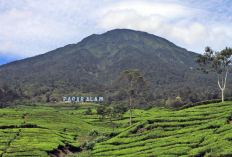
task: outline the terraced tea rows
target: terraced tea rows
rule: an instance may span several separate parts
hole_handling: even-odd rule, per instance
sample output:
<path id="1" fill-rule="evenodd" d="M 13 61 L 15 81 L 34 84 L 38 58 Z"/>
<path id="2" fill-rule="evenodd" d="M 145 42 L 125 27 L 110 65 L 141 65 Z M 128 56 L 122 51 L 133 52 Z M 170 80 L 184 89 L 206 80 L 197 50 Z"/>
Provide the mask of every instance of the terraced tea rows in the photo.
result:
<path id="1" fill-rule="evenodd" d="M 79 142 L 75 141 L 75 137 L 79 137 L 87 134 L 89 130 L 93 129 L 93 127 L 75 116 L 63 114 L 64 113 L 56 111 L 36 110 L 24 110 L 26 111 L 19 110 L 1 109 L 0 112 L 0 156 L 25 156 L 29 155 L 34 156 L 48 156 L 48 152 L 56 149 L 60 146 L 67 146 L 75 148 L 81 147 Z"/>
<path id="2" fill-rule="evenodd" d="M 125 130 L 115 137 L 107 141 L 98 144 L 94 147 L 93 156 L 123 156 L 127 157 L 132 156 L 180 156 L 184 157 L 191 156 L 193 157 L 198 156 L 232 156 L 232 124 L 229 124 L 232 116 L 232 102 L 224 102 L 222 103 L 218 103 L 199 106 L 178 111 L 169 111 L 165 109 L 157 108 L 146 111 L 141 111 L 137 110 L 134 115 L 136 115 L 140 118 L 133 118 L 134 122 L 138 122 Z"/>
<path id="3" fill-rule="evenodd" d="M 117 135 L 117 136 L 99 144 L 94 147 L 93 156 L 232 156 L 232 149 L 230 148 L 232 136 L 232 128 L 230 122 L 232 110 L 232 106 L 231 102 L 226 102 L 222 103 L 210 104 L 177 111 L 173 111 L 163 108 L 154 108 L 148 111 L 140 110 L 133 111 L 133 123 L 135 124 L 128 128 L 129 122 L 129 112 L 125 113 L 121 119 L 114 119 L 113 123 L 115 124 L 116 130 L 110 135 Z M 49 153 L 53 153 L 55 149 L 65 146 L 78 149 L 81 143 L 78 143 L 76 139 L 83 140 L 90 130 L 96 128 L 103 132 L 108 132 L 112 129 L 111 124 L 109 119 L 99 119 L 99 115 L 83 115 L 89 106 L 87 105 L 80 106 L 78 110 L 73 110 L 76 106 L 71 105 L 64 108 L 60 107 L 58 111 L 51 107 L 47 110 L 41 110 L 36 106 L 37 109 L 30 109 L 28 105 L 26 110 L 20 110 L 0 109 L 0 156 L 49 156 Z M 96 114 L 96 109 L 92 111 Z"/>

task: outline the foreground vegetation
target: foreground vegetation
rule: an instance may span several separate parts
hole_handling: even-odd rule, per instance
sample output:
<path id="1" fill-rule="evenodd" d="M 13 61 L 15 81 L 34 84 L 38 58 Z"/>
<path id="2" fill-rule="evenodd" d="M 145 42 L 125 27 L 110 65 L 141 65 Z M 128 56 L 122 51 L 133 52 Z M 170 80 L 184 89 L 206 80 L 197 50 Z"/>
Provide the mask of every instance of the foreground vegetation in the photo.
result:
<path id="1" fill-rule="evenodd" d="M 63 146 L 70 147 L 78 148 L 81 144 L 75 140 L 77 137 L 85 135 L 85 133 L 92 129 L 92 126 L 86 123 L 80 119 L 76 117 L 57 111 L 53 110 L 33 109 L 0 109 L 0 152 L 3 156 L 30 155 L 48 156 L 48 152 Z"/>
<path id="2" fill-rule="evenodd" d="M 103 120 L 101 115 L 96 114 L 98 104 L 85 103 L 83 104 L 50 104 L 52 103 L 43 104 L 37 103 L 39 104 L 18 106 L 16 109 L 0 109 L 0 156 L 38 156 L 45 156 L 56 155 L 63 151 L 67 154 L 77 153 L 83 150 L 91 150 L 95 144 L 95 143 L 104 141 L 109 138 L 109 134 L 112 130 L 112 126 L 110 121 L 106 115 Z M 129 125 L 127 121 L 122 120 L 120 123 L 115 124 L 115 126 L 119 132 L 124 127 L 130 126 Z M 91 115 L 85 115 L 89 108 L 91 109 Z M 97 130 L 97 136 L 88 134 Z M 91 154 L 89 151 L 88 152 L 84 152 L 84 154 Z"/>
<path id="3" fill-rule="evenodd" d="M 132 156 L 181 156 L 193 156 L 232 156 L 231 139 L 232 141 L 232 125 L 230 123 L 232 112 L 232 106 L 231 102 L 226 102 L 222 103 L 218 103 L 199 106 L 178 111 L 169 111 L 163 108 L 155 108 L 148 111 L 137 112 L 139 118 L 134 118 L 134 121 L 139 121 L 115 137 L 107 141 L 98 144 L 94 147 L 93 156 L 123 156 L 127 157 Z"/>
<path id="4" fill-rule="evenodd" d="M 68 156 L 81 156 L 79 153 L 83 150 L 89 150 L 83 152 L 84 156 L 174 156 L 193 156 L 232 156 L 232 141 L 232 126 L 230 123 L 232 115 L 232 103 L 228 101 L 221 103 L 213 103 L 180 110 L 176 111 L 163 108 L 164 107 L 154 108 L 147 111 L 137 109 L 133 111 L 132 126 L 129 126 L 129 119 L 130 115 L 129 111 L 119 117 L 115 118 L 111 121 L 109 117 L 105 114 L 105 118 L 97 114 L 97 104 L 42 104 L 34 106 L 21 106 L 17 109 L 0 109 L 0 156 L 51 156 L 64 150 Z M 92 108 L 90 115 L 86 115 L 87 108 Z M 113 122 L 115 130 L 112 131 L 112 122 Z"/>

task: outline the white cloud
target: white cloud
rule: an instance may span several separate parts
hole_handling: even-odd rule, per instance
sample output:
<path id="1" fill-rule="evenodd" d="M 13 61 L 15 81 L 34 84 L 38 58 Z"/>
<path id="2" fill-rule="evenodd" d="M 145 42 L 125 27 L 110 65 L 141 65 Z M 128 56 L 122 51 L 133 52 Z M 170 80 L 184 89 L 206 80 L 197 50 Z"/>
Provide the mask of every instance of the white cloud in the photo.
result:
<path id="1" fill-rule="evenodd" d="M 202 52 L 206 46 L 211 46 L 219 51 L 229 45 L 232 41 L 231 27 L 227 26 L 232 24 L 222 20 L 228 15 L 222 14 L 221 17 L 223 19 L 218 19 L 219 15 L 214 13 L 207 10 L 188 7 L 183 6 L 179 4 L 168 3 L 161 3 L 138 1 L 134 2 L 128 1 L 130 2 L 119 2 L 105 7 L 100 9 L 100 12 L 105 14 L 103 15 L 98 22 L 100 28 L 107 30 L 118 28 L 125 28 L 143 31 L 163 37 L 173 42 L 177 45 L 186 48 L 191 51 L 202 53 Z M 215 33 L 215 27 L 221 31 Z M 207 5 L 210 2 L 204 3 L 203 8 Z M 228 29 L 224 29 L 226 25 Z M 217 20 L 221 21 L 218 24 Z"/>
<path id="2" fill-rule="evenodd" d="M 44 0 L 36 1 L 31 0 L 23 1 L 18 1 L 14 0 L 10 1 L 4 1 L 4 0 L 0 2 L 0 6 L 4 6 L 9 9 L 0 8 L 0 31 L 0 53 L 8 54 L 6 56 L 11 58 L 22 57 L 29 57 L 47 52 L 49 51 L 68 44 L 77 43 L 85 37 L 94 33 L 95 33 L 96 29 L 91 29 L 91 23 L 90 18 L 86 15 L 85 11 L 88 12 L 91 7 L 86 7 L 89 5 L 91 6 L 90 2 L 86 1 L 48 1 Z M 11 6 L 12 3 L 15 6 Z"/>
<path id="3" fill-rule="evenodd" d="M 125 28 L 144 31 L 166 38 L 170 40 L 178 40 L 184 43 L 185 44 L 190 45 L 194 44 L 194 45 L 198 44 L 202 42 L 208 37 L 208 33 L 207 30 L 202 24 L 198 23 L 192 23 L 188 28 L 184 28 L 173 25 L 175 24 L 170 24 L 168 20 L 164 17 L 160 16 L 162 15 L 155 14 L 145 17 L 140 16 L 136 11 L 132 10 L 123 10 L 121 11 L 111 11 L 106 14 L 100 21 L 99 19 L 99 27 L 106 29 L 106 30 L 118 28 Z"/>
<path id="4" fill-rule="evenodd" d="M 209 34 L 208 30 L 202 24 L 198 23 L 192 23 L 188 28 L 184 28 L 178 27 L 173 26 L 173 29 L 170 36 L 166 36 L 169 38 L 174 39 L 181 41 L 186 44 L 189 45 L 197 45 L 203 42 L 208 38 Z"/>
<path id="5" fill-rule="evenodd" d="M 232 47 L 232 37 L 228 36 L 225 31 L 223 31 L 213 30 L 211 40 L 208 41 L 211 42 L 212 46 L 213 47 L 218 51 L 220 51 L 220 49 L 224 49 L 226 47 Z"/>
<path id="6" fill-rule="evenodd" d="M 83 1 L 79 0 L 39 0 L 25 0 L 21 1 L 17 0 L 0 0 L 0 56 L 2 55 L 13 58 L 16 57 L 23 58 L 41 54 L 65 45 L 79 42 L 84 38 L 94 33 L 99 34 L 115 28 L 126 28 L 149 32 L 149 33 L 163 37 L 186 49 L 200 53 L 203 51 L 205 46 L 210 46 L 218 50 L 222 49 L 226 46 L 232 46 L 232 16 L 231 5 L 225 1 L 209 0 L 192 1 L 174 0 L 155 0 L 157 1 L 148 0 L 144 1 L 140 0 L 135 1 L 129 0 L 101 0 L 97 1 L 91 0 L 87 0 Z"/>
<path id="7" fill-rule="evenodd" d="M 171 19 L 187 17 L 198 14 L 199 13 L 207 13 L 207 11 L 200 9 L 186 7 L 182 5 L 171 3 L 157 2 L 151 1 L 153 2 L 141 1 L 124 1 L 120 2 L 120 1 L 103 7 L 97 11 L 101 13 L 99 14 L 107 14 L 108 11 L 114 11 L 131 10 L 135 10 L 139 15 L 144 16 L 149 16 L 152 14 L 158 14 L 164 17 Z"/>
<path id="8" fill-rule="evenodd" d="M 4 53 L 2 54 L 6 54 L 6 52 L 10 50 L 11 51 L 16 51 L 17 50 L 14 44 L 13 45 L 11 41 L 7 41 L 5 42 L 0 44 L 0 50 Z"/>

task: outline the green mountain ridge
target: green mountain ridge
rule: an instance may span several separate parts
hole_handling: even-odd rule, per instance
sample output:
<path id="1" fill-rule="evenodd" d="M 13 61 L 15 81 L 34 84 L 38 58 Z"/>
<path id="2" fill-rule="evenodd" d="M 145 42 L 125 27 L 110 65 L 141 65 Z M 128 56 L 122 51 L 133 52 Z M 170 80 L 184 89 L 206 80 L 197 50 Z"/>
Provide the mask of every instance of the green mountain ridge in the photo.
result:
<path id="1" fill-rule="evenodd" d="M 105 96 L 109 93 L 108 89 L 114 82 L 122 71 L 129 69 L 140 69 L 141 73 L 148 81 L 150 88 L 150 92 L 157 96 L 158 95 L 166 99 L 171 95 L 178 95 L 180 87 L 190 87 L 193 93 L 200 93 L 212 90 L 217 91 L 217 80 L 213 78 L 213 75 L 206 75 L 199 71 L 195 70 L 197 65 L 194 61 L 198 54 L 179 47 L 165 39 L 145 32 L 137 31 L 126 29 L 115 29 L 99 35 L 94 34 L 85 38 L 80 42 L 76 44 L 71 44 L 37 56 L 13 62 L 0 66 L 0 85 L 6 82 L 12 85 L 20 84 L 25 86 L 25 90 L 31 93 L 30 97 L 40 96 L 40 101 L 45 92 L 62 95 L 78 92 L 83 93 L 90 93 L 101 94 Z M 36 88 L 35 83 L 39 88 L 36 92 L 30 88 Z M 43 90 L 48 87 L 49 89 Z M 230 86 L 230 82 L 227 84 Z"/>

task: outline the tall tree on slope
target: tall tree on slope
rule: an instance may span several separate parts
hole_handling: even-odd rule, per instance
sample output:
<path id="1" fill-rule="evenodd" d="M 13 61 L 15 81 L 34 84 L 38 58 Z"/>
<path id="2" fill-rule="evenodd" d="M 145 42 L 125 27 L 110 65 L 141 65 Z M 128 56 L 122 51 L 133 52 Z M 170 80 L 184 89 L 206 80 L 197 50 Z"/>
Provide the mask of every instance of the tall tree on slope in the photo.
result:
<path id="1" fill-rule="evenodd" d="M 139 69 L 134 69 L 136 70 L 126 70 L 121 73 L 118 79 L 118 83 L 120 83 L 120 86 L 121 90 L 125 92 L 129 99 L 129 103 L 130 117 L 130 127 L 132 124 L 132 111 L 135 107 L 134 103 L 133 105 L 132 102 L 132 98 L 136 95 L 138 96 L 143 94 L 144 91 L 148 90 L 147 80 L 141 75 Z"/>
<path id="2" fill-rule="evenodd" d="M 200 68 L 198 66 L 197 69 L 202 71 L 207 74 L 210 72 L 211 72 L 217 75 L 219 88 L 221 89 L 222 93 L 222 103 L 224 100 L 224 91 L 226 87 L 226 83 L 228 74 L 231 72 L 232 72 L 231 55 L 232 57 L 232 49 L 227 47 L 220 52 L 213 51 L 210 47 L 207 47 L 206 46 L 204 55 L 198 54 L 197 59 L 196 57 L 195 62 L 199 64 Z"/>

